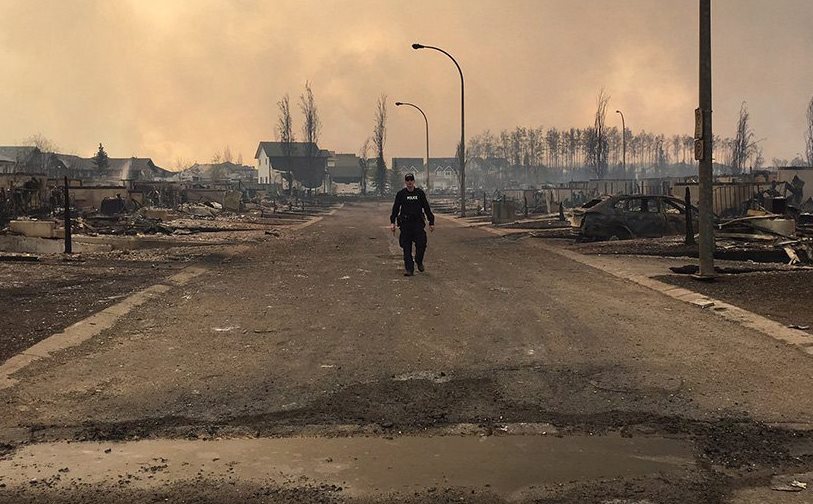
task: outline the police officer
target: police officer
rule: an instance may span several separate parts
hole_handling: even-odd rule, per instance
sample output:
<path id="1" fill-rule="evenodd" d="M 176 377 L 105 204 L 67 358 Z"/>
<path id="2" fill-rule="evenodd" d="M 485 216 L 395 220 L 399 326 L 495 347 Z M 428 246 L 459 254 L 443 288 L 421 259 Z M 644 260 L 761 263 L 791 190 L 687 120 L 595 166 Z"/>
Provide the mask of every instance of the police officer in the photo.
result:
<path id="1" fill-rule="evenodd" d="M 426 195 L 422 189 L 416 187 L 413 173 L 406 173 L 405 178 L 405 187 L 398 192 L 395 198 L 390 218 L 391 224 L 391 231 L 395 234 L 396 224 L 401 228 L 399 242 L 403 250 L 405 271 L 403 276 L 413 276 L 416 263 L 419 271 L 424 272 L 424 256 L 427 244 L 427 236 L 425 230 L 424 213 L 429 223 L 429 229 L 433 232 L 435 219 L 428 202 Z M 415 245 L 415 256 L 413 262 L 412 249 L 413 241 Z"/>

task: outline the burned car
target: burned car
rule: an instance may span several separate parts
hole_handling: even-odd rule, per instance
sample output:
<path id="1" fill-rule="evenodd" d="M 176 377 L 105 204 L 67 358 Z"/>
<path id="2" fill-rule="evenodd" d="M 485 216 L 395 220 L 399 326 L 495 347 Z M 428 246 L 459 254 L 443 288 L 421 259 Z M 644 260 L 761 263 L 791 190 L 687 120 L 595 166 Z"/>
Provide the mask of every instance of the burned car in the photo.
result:
<path id="1" fill-rule="evenodd" d="M 583 217 L 586 210 L 610 198 L 610 195 L 603 195 L 592 199 L 579 206 L 572 209 L 569 216 L 569 220 L 573 228 L 578 229 L 580 228 Z"/>
<path id="2" fill-rule="evenodd" d="M 584 240 L 598 240 L 627 239 L 643 237 L 659 237 L 669 235 L 684 234 L 686 224 L 686 209 L 683 200 L 669 196 L 643 195 L 616 195 L 592 200 L 590 206 L 584 209 L 579 222 L 579 239 Z M 697 230 L 697 209 L 692 206 L 693 229 Z"/>

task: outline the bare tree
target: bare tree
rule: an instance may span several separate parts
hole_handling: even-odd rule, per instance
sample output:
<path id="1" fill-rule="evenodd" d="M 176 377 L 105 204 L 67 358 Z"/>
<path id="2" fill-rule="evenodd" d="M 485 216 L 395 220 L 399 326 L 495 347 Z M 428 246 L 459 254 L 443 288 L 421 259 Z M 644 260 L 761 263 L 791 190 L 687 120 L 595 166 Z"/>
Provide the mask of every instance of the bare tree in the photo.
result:
<path id="1" fill-rule="evenodd" d="M 223 161 L 226 162 L 231 163 L 233 160 L 233 156 L 230 148 L 228 145 L 224 148 L 223 155 Z"/>
<path id="2" fill-rule="evenodd" d="M 361 147 L 358 155 L 361 172 L 361 188 L 362 195 L 366 195 L 367 188 L 368 166 L 368 159 L 369 155 L 371 138 L 367 137 Z"/>
<path id="3" fill-rule="evenodd" d="M 304 121 L 302 127 L 303 139 L 305 143 L 305 153 L 306 161 L 309 171 L 313 169 L 313 164 L 314 160 L 318 154 L 318 148 L 317 146 L 321 129 L 321 124 L 318 112 L 310 82 L 306 80 L 305 87 L 305 91 L 300 97 L 300 108 L 304 117 Z"/>
<path id="4" fill-rule="evenodd" d="M 524 128 L 516 127 L 510 134 L 510 159 L 511 163 L 515 168 L 523 165 L 522 153 L 523 149 L 522 149 L 525 139 L 526 132 Z"/>
<path id="5" fill-rule="evenodd" d="M 242 153 L 238 153 L 237 162 L 238 165 L 242 165 L 243 163 L 243 157 Z"/>
<path id="6" fill-rule="evenodd" d="M 806 115 L 807 130 L 806 133 L 806 147 L 805 151 L 807 162 L 809 166 L 813 167 L 813 96 L 808 105 Z"/>
<path id="7" fill-rule="evenodd" d="M 587 147 L 588 163 L 596 178 L 601 179 L 606 177 L 608 170 L 608 163 L 607 159 L 609 148 L 606 126 L 606 108 L 610 98 L 602 88 L 597 98 L 597 107 L 595 115 L 593 128 L 589 130 Z"/>
<path id="8" fill-rule="evenodd" d="M 460 184 L 460 159 L 462 158 L 465 166 L 469 166 L 470 154 L 463 146 L 464 145 L 459 142 L 458 141 L 455 152 L 457 161 L 454 171 L 458 184 Z M 470 178 L 468 181 L 470 183 L 474 181 Z"/>
<path id="9" fill-rule="evenodd" d="M 762 146 L 757 146 L 754 153 L 753 170 L 757 171 L 762 169 L 765 163 L 764 152 Z"/>
<path id="10" fill-rule="evenodd" d="M 59 150 L 58 145 L 50 139 L 38 132 L 28 137 L 21 142 L 23 145 L 37 147 L 42 153 L 53 153 Z"/>
<path id="11" fill-rule="evenodd" d="M 568 168 L 571 172 L 576 168 L 577 158 L 579 151 L 579 145 L 581 141 L 581 131 L 575 128 L 571 128 L 567 133 L 567 138 Z"/>
<path id="12" fill-rule="evenodd" d="M 379 194 L 383 195 L 386 189 L 387 175 L 387 169 L 384 157 L 384 149 L 386 141 L 386 125 L 387 113 L 386 104 L 387 96 L 383 94 L 379 97 L 376 108 L 374 128 L 372 139 L 376 154 L 376 183 Z"/>
<path id="13" fill-rule="evenodd" d="M 754 140 L 754 134 L 750 126 L 750 115 L 747 109 L 746 102 L 742 102 L 737 125 L 736 135 L 731 148 L 731 168 L 733 174 L 739 174 L 743 173 L 748 160 L 756 151 L 756 143 Z"/>
<path id="14" fill-rule="evenodd" d="M 499 159 L 506 159 L 506 154 L 507 146 L 509 142 L 508 136 L 506 131 L 502 130 L 499 134 L 494 136 L 494 156 Z"/>
<path id="15" fill-rule="evenodd" d="M 560 133 L 555 127 L 548 130 L 545 137 L 546 145 L 547 165 L 552 168 L 558 165 L 558 150 L 556 147 L 560 139 Z"/>
<path id="16" fill-rule="evenodd" d="M 223 159 L 220 152 L 215 152 L 211 160 L 212 167 L 210 172 L 210 176 L 213 182 L 224 178 L 225 171 L 221 163 Z"/>
<path id="17" fill-rule="evenodd" d="M 494 137 L 488 129 L 482 133 L 471 137 L 468 142 L 467 150 L 471 159 L 479 158 L 484 159 L 493 156 L 495 147 L 495 141 Z"/>
<path id="18" fill-rule="evenodd" d="M 483 149 L 481 135 L 472 135 L 468 140 L 467 153 L 473 158 L 483 158 Z"/>
<path id="19" fill-rule="evenodd" d="M 182 171 L 190 167 L 192 164 L 189 160 L 183 157 L 179 156 L 177 156 L 175 162 L 175 167 L 176 171 Z"/>
<path id="20" fill-rule="evenodd" d="M 289 195 L 291 194 L 293 178 L 292 162 L 294 148 L 295 136 L 293 129 L 293 123 L 291 115 L 289 97 L 286 93 L 277 104 L 279 112 L 277 124 L 277 137 L 281 145 L 281 148 L 285 162 L 283 175 L 288 184 L 287 190 Z"/>

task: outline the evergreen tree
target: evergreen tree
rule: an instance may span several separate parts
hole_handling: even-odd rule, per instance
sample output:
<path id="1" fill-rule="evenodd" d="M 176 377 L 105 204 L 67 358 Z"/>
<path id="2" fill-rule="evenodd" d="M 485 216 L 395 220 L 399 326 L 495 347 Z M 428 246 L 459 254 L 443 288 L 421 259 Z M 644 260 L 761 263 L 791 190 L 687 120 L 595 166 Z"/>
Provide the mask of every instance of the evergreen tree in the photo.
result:
<path id="1" fill-rule="evenodd" d="M 103 146 L 100 142 L 98 151 L 96 155 L 92 158 L 95 166 L 101 171 L 107 170 L 109 166 L 109 157 L 105 151 Z"/>

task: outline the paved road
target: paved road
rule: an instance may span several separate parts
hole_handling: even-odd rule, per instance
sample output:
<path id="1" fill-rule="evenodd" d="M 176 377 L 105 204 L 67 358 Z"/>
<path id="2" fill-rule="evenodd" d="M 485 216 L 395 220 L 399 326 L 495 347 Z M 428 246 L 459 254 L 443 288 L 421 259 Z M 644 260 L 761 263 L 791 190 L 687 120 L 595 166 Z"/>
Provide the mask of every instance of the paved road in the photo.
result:
<path id="1" fill-rule="evenodd" d="M 621 433 L 623 439 L 680 439 L 692 445 L 692 462 L 669 477 L 611 474 L 605 479 L 582 477 L 577 467 L 561 482 L 541 481 L 522 498 L 586 503 L 606 497 L 649 499 L 653 502 L 722 502 L 737 488 L 764 486 L 772 473 L 807 472 L 806 433 L 799 431 L 813 422 L 813 397 L 807 392 L 813 373 L 812 357 L 693 307 L 571 261 L 536 246 L 533 239 L 500 237 L 441 218 L 430 240 L 425 273 L 404 279 L 398 246 L 387 225 L 388 204 L 350 204 L 312 226 L 239 255 L 121 317 L 114 327 L 78 346 L 32 364 L 14 376 L 20 383 L 0 392 L 2 440 L 13 446 L 20 440 L 112 442 L 139 439 L 240 439 L 306 435 L 324 439 L 351 434 L 378 437 L 475 436 L 556 435 L 581 439 L 584 435 Z M 232 474 L 225 469 L 149 491 L 150 495 L 193 501 L 310 502 L 356 498 L 312 479 L 274 482 L 274 493 L 250 478 L 226 489 L 218 483 Z M 144 485 L 112 479 L 117 492 L 99 491 L 100 485 L 77 486 L 66 471 L 58 481 L 19 486 L 7 475 L 8 486 L 0 488 L 0 502 L 48 502 L 77 497 L 126 501 Z M 460 497 L 490 503 L 494 497 L 485 484 L 460 491 L 426 487 L 392 501 L 439 502 Z M 27 478 L 37 467 L 16 465 L 16 471 Z M 388 500 L 373 490 L 364 498 Z M 509 470 L 492 459 L 493 471 Z"/>

